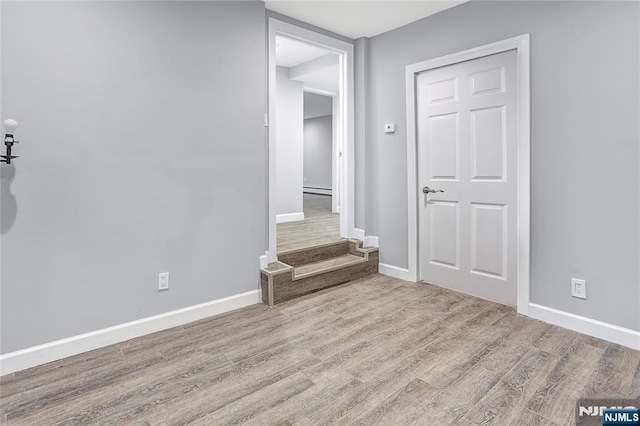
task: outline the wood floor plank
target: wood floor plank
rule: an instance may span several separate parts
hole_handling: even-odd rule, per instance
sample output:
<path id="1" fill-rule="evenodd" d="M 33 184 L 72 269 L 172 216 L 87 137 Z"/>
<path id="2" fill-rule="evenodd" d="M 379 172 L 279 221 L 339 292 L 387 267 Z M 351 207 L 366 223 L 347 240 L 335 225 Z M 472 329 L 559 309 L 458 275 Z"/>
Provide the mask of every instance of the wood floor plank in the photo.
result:
<path id="1" fill-rule="evenodd" d="M 516 425 L 539 426 L 560 426 L 561 424 L 552 421 L 538 414 L 533 412 L 528 409 L 523 407 L 520 411 L 518 416 L 514 419 L 512 424 Z"/>
<path id="2" fill-rule="evenodd" d="M 417 373 L 419 377 L 431 384 L 441 389 L 447 389 L 454 383 L 462 378 L 470 370 L 480 365 L 476 362 L 470 361 L 463 361 L 458 358 L 452 357 L 448 357 L 442 358 L 442 356 L 436 353 L 429 353 L 431 362 L 427 365 L 423 366 Z"/>
<path id="3" fill-rule="evenodd" d="M 282 360 L 270 353 L 266 353 L 236 364 L 237 370 L 229 374 L 225 372 L 222 376 L 205 382 L 197 381 L 188 384 L 181 389 L 182 394 L 188 393 L 188 405 L 184 404 L 182 398 L 174 398 L 154 407 L 152 411 L 144 416 L 145 420 L 158 424 L 185 424 L 197 421 L 209 414 L 225 406 L 241 399 L 261 389 L 272 385 L 297 373 L 304 367 L 317 362 L 317 360 L 303 359 L 296 363 L 287 362 L 284 366 Z"/>
<path id="4" fill-rule="evenodd" d="M 68 386 L 74 383 L 88 381 L 95 377 L 102 377 L 105 371 L 109 370 L 112 364 L 122 360 L 123 356 L 118 346 L 111 347 L 92 351 L 36 367 L 33 372 L 29 370 L 17 372 L 14 380 L 2 388 L 2 403 L 10 403 L 15 399 L 10 396 L 20 393 L 38 391 L 42 393 L 59 392 L 61 382 Z"/>
<path id="5" fill-rule="evenodd" d="M 344 395 L 352 392 L 363 384 L 358 380 L 340 370 L 329 370 L 315 377 L 313 381 L 317 385 L 304 392 L 298 394 L 281 404 L 265 412 L 261 413 L 248 421 L 247 424 L 252 425 L 257 425 L 304 424 L 312 424 L 311 419 L 314 413 L 323 411 L 335 401 L 340 399 Z"/>
<path id="6" fill-rule="evenodd" d="M 17 393 L 2 394 L 1 403 L 3 409 L 13 413 L 8 417 L 18 416 L 30 412 L 35 412 L 66 400 L 89 390 L 100 388 L 104 383 L 119 380 L 125 375 L 131 374 L 144 368 L 150 363 L 140 364 L 128 364 L 125 368 L 114 370 L 113 365 L 119 365 L 123 358 L 119 348 L 111 346 L 107 349 L 94 351 L 69 358 L 56 364 L 57 367 L 42 371 L 41 375 L 27 375 L 23 380 L 14 378 L 14 386 L 21 390 Z"/>
<path id="7" fill-rule="evenodd" d="M 324 359 L 330 357 L 356 342 L 365 341 L 384 332 L 398 328 L 404 328 L 407 322 L 420 312 L 399 306 L 394 307 L 393 303 L 388 303 L 386 312 L 378 311 L 371 315 L 362 326 L 357 325 L 345 330 L 338 335 L 326 338 L 323 342 L 309 349 L 314 355 Z"/>
<path id="8" fill-rule="evenodd" d="M 442 321 L 452 328 L 463 326 L 483 312 L 494 307 L 495 304 L 482 299 L 472 298 L 466 298 L 461 301 L 457 309 L 443 316 Z"/>
<path id="9" fill-rule="evenodd" d="M 105 411 L 130 400 L 136 409 L 143 405 L 137 397 L 141 394 L 140 388 L 151 388 L 160 391 L 167 390 L 160 388 L 170 383 L 165 379 L 175 373 L 176 365 L 192 372 L 191 375 L 203 376 L 210 371 L 218 371 L 222 368 L 230 366 L 230 361 L 208 358 L 200 364 L 192 359 L 186 360 L 183 364 L 167 361 L 160 357 L 150 359 L 145 357 L 139 362 L 132 362 L 113 366 L 111 371 L 101 377 L 80 382 L 69 383 L 59 382 L 59 390 L 53 389 L 47 393 L 40 395 L 37 401 L 30 399 L 32 403 L 36 401 L 39 405 L 28 404 L 15 407 L 11 410 L 9 418 L 11 424 L 24 424 L 28 425 L 44 423 L 83 424 L 91 423 L 93 419 L 100 417 L 102 423 L 106 420 L 104 416 Z M 153 378 L 149 377 L 150 372 L 154 373 Z M 153 382 L 157 376 L 159 382 Z"/>
<path id="10" fill-rule="evenodd" d="M 372 301 L 381 299 L 393 293 L 398 289 L 407 286 L 402 282 L 393 278 L 379 274 L 364 279 L 358 280 L 312 294 L 288 301 L 284 302 L 276 307 L 278 311 L 290 317 L 294 317 L 302 315 L 307 315 L 312 309 L 316 309 L 323 306 L 327 307 L 336 314 L 344 313 L 344 309 L 345 303 L 347 307 L 346 311 L 353 309 L 356 300 L 363 304 L 367 304 Z"/>
<path id="11" fill-rule="evenodd" d="M 12 395 L 46 384 L 47 380 L 42 379 L 48 377 L 50 381 L 55 381 L 64 375 L 57 371 L 61 366 L 61 362 L 58 360 L 29 369 L 21 371 L 4 376 L 0 386 L 0 394 L 3 398 L 2 401 L 4 404 L 6 398 Z"/>
<path id="12" fill-rule="evenodd" d="M 501 380 L 497 385 L 474 406 L 465 416 L 477 425 L 491 425 L 514 424 L 515 419 L 519 414 L 522 407 L 522 395 L 514 388 Z"/>
<path id="13" fill-rule="evenodd" d="M 452 330 L 445 340 L 432 344 L 427 347 L 432 357 L 434 357 L 433 361 L 420 368 L 418 376 L 427 382 L 441 389 L 445 389 L 465 374 L 465 371 L 479 364 L 479 358 L 469 358 L 466 354 L 473 353 L 478 346 L 483 344 L 489 347 L 500 337 L 490 334 L 475 335 L 474 333 L 470 333 L 468 329 L 462 329 L 460 330 Z M 455 341 L 457 344 L 450 344 Z"/>
<path id="14" fill-rule="evenodd" d="M 516 424 L 516 419 L 520 416 L 526 401 L 526 388 L 531 385 L 535 378 L 546 377 L 558 361 L 558 357 L 532 347 L 502 378 L 499 383 L 486 394 L 465 416 L 469 420 L 478 425 L 489 425 Z"/>
<path id="15" fill-rule="evenodd" d="M 317 356 L 324 358 L 341 350 L 340 341 L 343 345 L 352 343 L 354 335 L 363 340 L 369 335 L 383 333 L 385 324 L 393 325 L 392 318 L 384 315 L 400 316 L 402 307 L 398 300 L 396 304 L 392 302 L 400 297 L 389 293 L 388 298 L 384 300 L 383 308 L 373 312 L 363 304 L 357 306 L 349 311 L 346 318 L 337 316 L 331 311 L 323 312 L 321 317 L 316 316 L 312 322 L 289 319 L 282 325 L 282 332 L 268 334 L 245 340 L 241 345 L 234 341 L 227 343 L 235 348 L 229 351 L 224 344 L 219 342 L 216 344 L 215 351 L 223 352 L 234 361 L 263 350 L 277 351 L 283 347 L 293 345 L 303 348 L 307 348 Z M 207 346 L 203 350 L 210 350 Z"/>
<path id="16" fill-rule="evenodd" d="M 251 419 L 268 410 L 278 406 L 291 398 L 300 394 L 314 386 L 313 382 L 301 373 L 296 373 L 291 376 L 286 378 L 271 385 L 260 389 L 249 395 L 224 406 L 198 419 L 190 424 L 203 426 L 218 425 L 235 425 L 245 423 Z"/>
<path id="17" fill-rule="evenodd" d="M 236 310 L 219 315 L 202 319 L 182 326 L 185 331 L 194 330 L 194 332 L 201 332 L 206 331 L 210 333 L 217 331 L 226 332 L 231 326 L 235 330 L 244 329 L 253 325 L 258 321 L 273 319 L 275 317 L 280 317 L 283 312 L 271 309 L 268 305 L 258 304 L 241 309 Z"/>
<path id="18" fill-rule="evenodd" d="M 424 402 L 432 399 L 440 390 L 419 379 L 414 379 L 396 393 L 392 395 L 371 411 L 356 419 L 354 424 L 363 425 L 394 424 L 406 424 L 409 419 L 415 416 L 415 413 Z"/>
<path id="19" fill-rule="evenodd" d="M 279 318 L 255 323 L 253 327 L 236 329 L 236 327 L 226 328 L 227 331 L 220 333 L 207 332 L 198 336 L 185 336 L 185 339 L 193 341 L 201 336 L 205 341 L 201 348 L 210 352 L 224 352 L 229 355 L 240 351 L 240 347 L 256 347 L 265 339 L 267 345 L 274 345 L 274 336 L 285 340 L 298 334 L 305 333 L 311 330 L 316 330 L 328 325 L 341 326 L 349 322 L 356 322 L 358 316 L 362 316 L 366 311 L 364 307 L 350 311 L 354 318 L 341 318 L 328 311 L 324 312 L 320 315 L 316 312 L 314 317 L 316 321 L 312 322 L 300 321 L 298 318 L 280 314 L 274 309 L 274 314 Z M 207 340 L 207 336 L 215 336 L 216 338 Z M 230 333 L 228 329 L 232 329 L 235 331 Z M 255 348 L 254 352 L 261 351 Z M 246 354 L 245 357 L 254 355 Z M 216 341 L 211 344 L 211 340 Z"/>
<path id="20" fill-rule="evenodd" d="M 575 413 L 575 402 L 583 391 L 604 352 L 603 350 L 583 343 L 574 339 L 551 372 L 546 377 L 544 383 L 535 390 L 533 395 L 526 404 L 527 408 L 536 413 L 557 421 L 562 424 L 570 424 Z"/>
<path id="21" fill-rule="evenodd" d="M 564 328 L 548 326 L 547 327 L 544 333 L 534 344 L 534 346 L 546 352 L 558 355 L 563 354 L 568 348 L 574 340 L 580 336 L 580 334 Z"/>
<path id="22" fill-rule="evenodd" d="M 322 411 L 315 413 L 307 419 L 310 424 L 349 424 L 365 413 L 373 410 L 387 398 L 397 392 L 417 377 L 415 373 L 416 369 L 429 361 L 427 349 L 423 348 L 417 351 L 379 366 L 376 377 L 368 382 L 364 382 L 358 387 L 336 399 Z"/>
<path id="23" fill-rule="evenodd" d="M 640 398 L 640 362 L 639 362 L 636 367 L 630 387 L 629 394 L 628 392 L 629 397 L 636 398 Z"/>
<path id="24" fill-rule="evenodd" d="M 270 308 L 262 305 L 249 307 L 9 375 L 0 379 L 0 423 L 31 426 L 100 424 L 155 425 L 182 424 L 298 424 L 302 425 L 343 424 L 436 425 L 505 424 L 571 424 L 577 398 L 617 394 L 632 396 L 640 395 L 640 352 L 552 326 L 517 314 L 513 309 L 428 284 L 406 282 L 381 275 L 376 275 Z"/>
<path id="25" fill-rule="evenodd" d="M 458 425 L 461 420 L 477 402 L 499 382 L 498 376 L 482 367 L 476 365 L 457 377 L 447 388 L 443 390 L 430 400 L 424 401 L 419 410 L 415 411 L 410 419 L 408 418 L 406 424 L 417 425 L 431 424 L 436 425 Z"/>
<path id="26" fill-rule="evenodd" d="M 640 352 L 612 343 L 607 345 L 602 356 L 599 361 L 597 367 L 583 392 L 584 397 L 595 398 L 623 398 L 630 394 L 632 383 L 636 368 L 634 368 L 640 360 Z"/>
<path id="27" fill-rule="evenodd" d="M 438 337 L 443 335 L 449 331 L 439 324 L 435 323 L 420 329 L 402 332 L 396 332 L 383 342 L 356 359 L 348 361 L 341 366 L 355 377 L 364 381 L 369 381 L 374 378 L 380 365 L 387 365 L 393 362 L 394 360 L 425 347 L 435 342 Z"/>
<path id="28" fill-rule="evenodd" d="M 237 371 L 235 366 L 225 357 L 212 357 L 202 353 L 183 355 L 171 360 L 162 360 L 157 364 L 148 366 L 146 371 L 129 378 L 125 381 L 117 381 L 94 390 L 84 393 L 78 397 L 66 402 L 62 411 L 59 407 L 51 407 L 52 411 L 47 415 L 50 420 L 56 419 L 56 424 L 69 426 L 99 423 L 103 425 L 117 423 L 124 424 L 131 420 L 145 416 L 153 407 L 180 396 L 179 392 L 183 387 L 184 383 L 193 382 L 197 379 L 202 382 L 210 378 L 218 379 L 222 376 L 232 374 Z M 63 414 L 71 411 L 71 417 Z"/>
<path id="29" fill-rule="evenodd" d="M 278 252 L 332 242 L 340 240 L 340 234 L 339 215 L 331 212 L 332 196 L 311 194 L 303 193 L 303 209 L 305 217 L 304 220 L 277 224 L 277 248 Z"/>
<path id="30" fill-rule="evenodd" d="M 535 341 L 537 337 L 543 334 L 548 326 L 540 322 L 530 321 L 516 328 L 499 328 L 497 332 L 493 327 L 489 327 L 486 336 L 494 336 L 491 341 L 481 340 L 466 358 L 470 366 L 477 363 L 483 367 L 497 374 L 501 377 L 529 351 L 530 347 L 530 341 Z M 516 315 L 514 312 L 510 315 Z"/>
<path id="31" fill-rule="evenodd" d="M 203 346 L 202 349 L 207 352 L 216 353 L 224 353 L 233 361 L 238 361 L 264 351 L 273 349 L 290 344 L 298 344 L 315 336 L 324 335 L 327 330 L 334 330 L 345 327 L 349 324 L 357 325 L 360 320 L 364 319 L 365 312 L 355 317 L 347 319 L 330 314 L 316 319 L 313 323 L 307 322 L 290 320 L 284 321 L 276 328 L 267 333 L 252 334 L 248 338 L 242 339 L 231 339 L 213 344 Z"/>

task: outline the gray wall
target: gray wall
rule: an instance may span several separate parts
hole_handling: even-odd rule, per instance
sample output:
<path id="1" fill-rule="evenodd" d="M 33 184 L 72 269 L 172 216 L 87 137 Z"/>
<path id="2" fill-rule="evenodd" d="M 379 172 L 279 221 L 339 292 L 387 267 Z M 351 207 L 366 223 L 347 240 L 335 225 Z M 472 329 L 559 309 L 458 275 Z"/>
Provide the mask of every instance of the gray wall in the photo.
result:
<path id="1" fill-rule="evenodd" d="M 323 117 L 332 114 L 332 107 L 333 101 L 332 97 L 328 96 L 320 95 L 314 93 L 304 92 L 304 120 L 319 117 Z"/>
<path id="2" fill-rule="evenodd" d="M 354 52 L 355 83 L 354 92 L 355 139 L 354 143 L 355 155 L 355 202 L 354 211 L 355 227 L 359 229 L 365 230 L 365 213 L 368 207 L 365 203 L 367 199 L 366 191 L 368 191 L 366 169 L 367 158 L 369 148 L 367 134 L 368 91 L 367 87 L 368 81 L 368 69 L 369 65 L 368 60 L 368 38 L 361 38 L 355 41 Z M 374 235 L 367 232 L 366 235 Z M 373 200 L 376 197 L 369 197 Z"/>
<path id="3" fill-rule="evenodd" d="M 276 215 L 303 213 L 303 142 L 304 134 L 303 125 L 304 99 L 302 82 L 289 79 L 289 69 L 284 67 L 277 67 L 276 73 Z"/>
<path id="4" fill-rule="evenodd" d="M 4 353 L 259 288 L 258 256 L 264 253 L 266 194 L 261 184 L 266 174 L 265 129 L 262 122 L 265 105 L 265 4 L 257 2 L 2 2 L 1 106 L 3 115 L 20 121 L 16 168 L 2 166 L 2 226 L 1 349 Z M 170 291 L 157 292 L 158 272 L 170 271 Z"/>
<path id="5" fill-rule="evenodd" d="M 323 116 L 304 120 L 304 187 L 332 189 L 332 116 Z"/>
<path id="6" fill-rule="evenodd" d="M 640 331 L 639 216 L 639 96 L 640 2 L 503 2 L 473 1 L 370 39 L 367 102 L 371 116 L 367 130 L 367 175 L 379 177 L 377 181 L 367 181 L 366 232 L 380 237 L 381 262 L 407 268 L 407 230 L 405 72 L 406 65 L 526 33 L 531 33 L 532 121 L 531 148 L 531 297 L 533 302 Z M 570 277 L 587 279 L 588 301 L 576 299 L 570 296 Z M 384 122 L 396 122 L 398 130 L 395 135 L 383 135 Z"/>

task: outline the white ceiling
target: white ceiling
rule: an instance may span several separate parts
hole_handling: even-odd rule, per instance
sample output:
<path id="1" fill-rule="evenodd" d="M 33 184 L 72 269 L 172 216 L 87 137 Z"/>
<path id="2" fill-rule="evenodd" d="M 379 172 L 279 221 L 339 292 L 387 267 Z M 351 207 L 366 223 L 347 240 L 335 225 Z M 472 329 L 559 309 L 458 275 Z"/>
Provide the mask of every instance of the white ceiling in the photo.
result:
<path id="1" fill-rule="evenodd" d="M 276 65 L 289 68 L 322 56 L 327 55 L 330 51 L 306 43 L 278 36 L 276 38 Z"/>
<path id="2" fill-rule="evenodd" d="M 327 55 L 332 52 L 325 49 L 314 46 L 307 43 L 278 36 L 276 38 L 276 64 L 283 67 L 290 68 L 300 65 Z M 339 84 L 339 68 L 338 64 L 327 66 L 323 64 L 317 68 L 315 63 L 311 68 L 302 74 L 293 79 L 304 82 L 305 89 L 313 89 L 331 93 L 337 93 Z"/>
<path id="3" fill-rule="evenodd" d="M 317 72 L 310 73 L 298 79 L 299 81 L 303 81 L 305 89 L 314 90 L 319 90 L 334 94 L 338 94 L 339 88 L 339 65 L 334 65 L 332 66 L 323 68 L 316 71 Z"/>
<path id="4" fill-rule="evenodd" d="M 401 0 L 363 1 L 344 0 L 340 1 L 328 0 L 324 1 L 302 0 L 265 0 L 266 8 L 271 10 L 354 39 L 362 37 L 371 37 L 390 30 L 394 29 L 465 2 L 467 0 L 415 0 L 411 1 Z"/>

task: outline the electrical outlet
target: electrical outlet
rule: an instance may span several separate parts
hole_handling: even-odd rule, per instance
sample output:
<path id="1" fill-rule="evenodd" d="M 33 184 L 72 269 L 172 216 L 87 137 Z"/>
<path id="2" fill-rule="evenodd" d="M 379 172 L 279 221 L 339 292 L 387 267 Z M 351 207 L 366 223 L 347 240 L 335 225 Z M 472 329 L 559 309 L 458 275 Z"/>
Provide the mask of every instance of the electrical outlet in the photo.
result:
<path id="1" fill-rule="evenodd" d="M 571 278 L 571 282 L 572 296 L 577 298 L 586 299 L 587 295 L 586 290 L 586 281 L 582 279 Z"/>
<path id="2" fill-rule="evenodd" d="M 158 291 L 162 291 L 170 289 L 169 288 L 169 272 L 165 272 L 163 273 L 159 273 L 158 280 Z"/>

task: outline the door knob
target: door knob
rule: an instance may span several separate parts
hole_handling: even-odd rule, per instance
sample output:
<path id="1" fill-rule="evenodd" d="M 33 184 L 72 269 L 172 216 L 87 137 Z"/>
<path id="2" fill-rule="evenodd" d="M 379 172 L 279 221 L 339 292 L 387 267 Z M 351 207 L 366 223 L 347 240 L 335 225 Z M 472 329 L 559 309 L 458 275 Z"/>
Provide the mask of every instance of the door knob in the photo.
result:
<path id="1" fill-rule="evenodd" d="M 425 194 L 433 193 L 444 192 L 443 190 L 439 190 L 431 189 L 427 186 L 425 186 L 422 191 Z"/>

